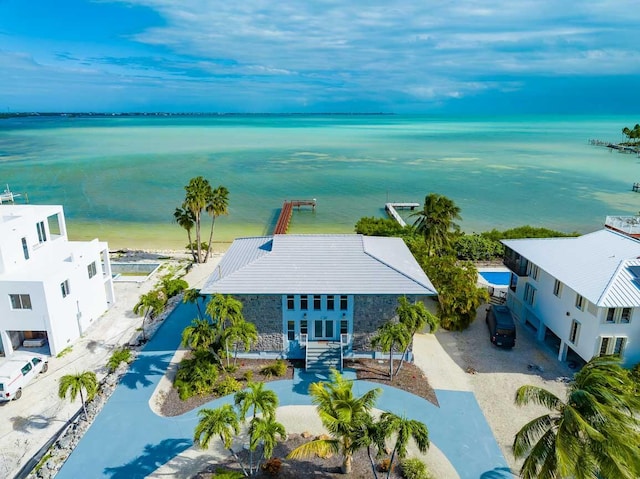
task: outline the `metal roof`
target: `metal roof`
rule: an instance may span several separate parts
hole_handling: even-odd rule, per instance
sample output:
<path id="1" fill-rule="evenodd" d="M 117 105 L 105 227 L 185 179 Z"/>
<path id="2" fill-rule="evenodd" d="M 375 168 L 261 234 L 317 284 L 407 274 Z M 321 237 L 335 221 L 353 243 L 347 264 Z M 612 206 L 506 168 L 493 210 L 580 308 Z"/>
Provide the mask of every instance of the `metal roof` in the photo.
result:
<path id="1" fill-rule="evenodd" d="M 596 305 L 602 307 L 640 307 L 640 283 L 629 267 L 640 266 L 640 242 L 634 238 L 606 229 L 585 235 L 571 238 L 520 239 L 502 241 L 506 246 L 515 251 Z"/>
<path id="2" fill-rule="evenodd" d="M 414 258 L 401 238 L 368 237 L 352 234 L 348 235 L 279 235 L 236 239 L 201 290 L 203 294 L 221 293 L 226 294 L 404 294 L 433 295 L 437 294 L 431 282 Z"/>

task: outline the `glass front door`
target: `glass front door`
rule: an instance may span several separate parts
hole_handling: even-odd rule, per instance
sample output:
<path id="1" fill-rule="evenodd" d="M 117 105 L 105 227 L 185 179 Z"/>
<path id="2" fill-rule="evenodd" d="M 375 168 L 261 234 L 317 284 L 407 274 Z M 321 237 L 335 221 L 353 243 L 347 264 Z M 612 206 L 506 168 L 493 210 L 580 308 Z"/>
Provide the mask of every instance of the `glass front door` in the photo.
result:
<path id="1" fill-rule="evenodd" d="M 334 320 L 330 319 L 315 319 L 314 322 L 314 340 L 333 340 L 335 337 L 335 333 Z"/>

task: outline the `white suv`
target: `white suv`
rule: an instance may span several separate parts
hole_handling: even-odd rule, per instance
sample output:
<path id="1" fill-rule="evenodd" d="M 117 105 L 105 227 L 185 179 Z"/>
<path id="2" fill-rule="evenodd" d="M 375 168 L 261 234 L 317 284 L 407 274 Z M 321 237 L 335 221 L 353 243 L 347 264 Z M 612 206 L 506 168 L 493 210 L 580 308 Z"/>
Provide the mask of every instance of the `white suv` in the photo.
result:
<path id="1" fill-rule="evenodd" d="M 17 351 L 11 357 L 0 360 L 0 401 L 9 401 L 13 399 L 19 399 L 22 394 L 22 390 L 37 374 L 46 372 L 48 369 L 47 357 L 39 354 L 21 351 Z"/>

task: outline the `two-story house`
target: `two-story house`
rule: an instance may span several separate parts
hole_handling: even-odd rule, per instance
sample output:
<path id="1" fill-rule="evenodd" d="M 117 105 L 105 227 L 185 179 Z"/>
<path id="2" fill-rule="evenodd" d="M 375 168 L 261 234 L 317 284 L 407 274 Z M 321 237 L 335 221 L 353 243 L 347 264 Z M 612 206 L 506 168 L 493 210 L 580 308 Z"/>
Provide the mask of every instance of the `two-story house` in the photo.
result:
<path id="1" fill-rule="evenodd" d="M 394 317 L 399 297 L 404 296 L 414 301 L 436 295 L 436 290 L 401 238 L 371 237 L 351 234 L 347 235 L 279 235 L 236 239 L 200 292 L 204 294 L 230 294 L 243 302 L 245 318 L 256 325 L 260 337 L 253 350 L 265 354 L 295 358 L 304 358 L 306 349 L 318 343 L 339 343 L 350 356 L 371 351 L 370 339 L 380 325 Z"/>
<path id="2" fill-rule="evenodd" d="M 26 205 L 0 205 L 0 353 L 10 355 L 15 348 L 24 345 L 48 345 L 51 354 L 56 355 L 78 338 L 91 323 L 106 311 L 115 300 L 107 243 L 98 241 L 78 242 L 68 240 L 64 215 L 62 206 Z"/>
<path id="3" fill-rule="evenodd" d="M 626 367 L 640 362 L 640 240 L 606 228 L 583 236 L 564 238 L 503 240 L 506 250 L 504 263 L 513 272 L 506 303 L 517 320 L 536 331 L 538 340 L 547 340 L 558 348 L 558 359 L 563 361 L 569 357 L 586 361 L 596 356 L 612 354 L 620 355 Z"/>

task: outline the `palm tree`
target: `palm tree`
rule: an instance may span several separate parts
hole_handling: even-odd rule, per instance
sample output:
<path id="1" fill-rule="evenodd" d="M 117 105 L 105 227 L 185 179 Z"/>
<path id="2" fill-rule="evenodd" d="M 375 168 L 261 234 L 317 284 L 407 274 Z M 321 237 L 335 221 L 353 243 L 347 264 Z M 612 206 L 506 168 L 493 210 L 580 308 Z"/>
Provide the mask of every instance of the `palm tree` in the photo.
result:
<path id="1" fill-rule="evenodd" d="M 291 451 L 287 458 L 298 459 L 318 455 L 324 456 L 329 453 L 339 453 L 343 455 L 342 473 L 347 474 L 351 473 L 353 454 L 364 445 L 361 439 L 365 426 L 371 422 L 371 411 L 382 391 L 378 388 L 369 391 L 360 397 L 354 397 L 352 390 L 353 382 L 345 379 L 337 371 L 332 370 L 330 382 L 319 382 L 311 384 L 309 391 L 313 402 L 316 406 L 323 425 L 332 437 L 328 439 L 317 439 L 304 444 Z"/>
<path id="2" fill-rule="evenodd" d="M 201 220 L 202 210 L 206 208 L 208 201 L 212 194 L 211 184 L 204 177 L 199 176 L 191 179 L 185 189 L 186 193 L 185 200 L 183 204 L 183 208 L 188 210 L 193 217 L 196 231 L 197 255 L 197 263 L 202 263 L 201 236 Z"/>
<path id="3" fill-rule="evenodd" d="M 195 221 L 194 217 L 190 210 L 183 205 L 183 207 L 179 207 L 175 209 L 174 214 L 174 218 L 178 225 L 187 231 L 188 238 L 188 242 L 194 262 L 197 262 L 196 256 L 191 235 L 191 231 L 194 227 Z"/>
<path id="4" fill-rule="evenodd" d="M 286 439 L 286 431 L 284 426 L 280 423 L 275 421 L 274 417 L 268 416 L 262 418 L 258 417 L 252 419 L 249 429 L 249 436 L 250 440 L 249 445 L 251 453 L 256 450 L 259 445 L 262 445 L 262 455 L 257 461 L 254 468 L 252 458 L 249 467 L 250 474 L 256 474 L 259 470 L 260 463 L 271 458 L 279 437 L 282 441 Z"/>
<path id="5" fill-rule="evenodd" d="M 225 342 L 230 341 L 234 346 L 234 365 L 237 363 L 238 349 L 239 344 L 243 344 L 245 352 L 249 351 L 252 344 L 256 342 L 258 338 L 257 330 L 254 324 L 244 320 L 236 320 L 232 325 L 225 330 Z"/>
<path id="6" fill-rule="evenodd" d="M 592 359 L 575 377 L 568 389 L 566 403 L 544 388 L 532 386 L 521 386 L 517 391 L 515 400 L 517 405 L 536 404 L 547 407 L 551 412 L 535 419 L 524 425 L 516 435 L 514 441 L 514 454 L 516 458 L 525 458 L 520 474 L 524 479 L 536 478 L 545 479 L 570 477 L 578 479 L 599 477 L 629 479 L 640 477 L 640 421 L 637 416 L 640 411 L 640 400 L 626 371 L 620 367 L 619 358 L 606 356 Z"/>
<path id="7" fill-rule="evenodd" d="M 133 307 L 133 311 L 136 315 L 143 316 L 142 327 L 143 342 L 147 339 L 146 337 L 145 326 L 147 319 L 155 316 L 164 309 L 166 302 L 166 296 L 161 290 L 153 290 L 141 296 L 137 304 Z"/>
<path id="8" fill-rule="evenodd" d="M 401 323 L 396 323 L 392 321 L 388 321 L 378 328 L 376 335 L 371 340 L 371 344 L 373 348 L 379 348 L 384 352 L 389 352 L 389 371 L 390 379 L 392 382 L 394 376 L 393 363 L 393 356 L 394 350 L 405 350 L 411 342 L 412 337 L 406 326 Z"/>
<path id="9" fill-rule="evenodd" d="M 387 479 L 389 478 L 396 455 L 401 459 L 405 458 L 407 454 L 407 446 L 410 439 L 413 438 L 420 452 L 425 454 L 429 446 L 429 437 L 427 427 L 422 423 L 416 420 L 410 420 L 405 417 L 401 417 L 389 412 L 384 412 L 380 418 L 380 429 L 384 432 L 387 437 L 393 434 L 397 435 L 392 453 L 387 474 Z"/>
<path id="10" fill-rule="evenodd" d="M 245 476 L 249 475 L 248 474 L 239 458 L 232 448 L 233 437 L 240 433 L 240 427 L 238 418 L 234 409 L 230 404 L 226 404 L 216 409 L 202 409 L 197 413 L 200 419 L 196 427 L 194 434 L 194 443 L 204 449 L 208 448 L 210 441 L 213 436 L 218 435 L 224 446 L 239 464 Z"/>
<path id="11" fill-rule="evenodd" d="M 229 348 L 225 333 L 225 329 L 229 326 L 238 322 L 244 321 L 242 310 L 243 306 L 241 302 L 230 295 L 223 295 L 216 292 L 210 300 L 206 308 L 206 312 L 212 319 L 214 325 L 219 333 L 225 340 L 225 351 L 227 359 L 227 365 L 229 365 Z"/>
<path id="12" fill-rule="evenodd" d="M 414 335 L 420 331 L 429 323 L 430 329 L 430 333 L 435 333 L 439 326 L 439 322 L 438 318 L 427 310 L 422 302 L 411 304 L 405 296 L 398 298 L 398 306 L 396 309 L 399 323 L 404 325 L 408 332 L 411 339 L 407 343 L 405 347 L 399 364 L 395 374 L 397 375 L 402 366 L 408 350 L 411 345 Z"/>
<path id="13" fill-rule="evenodd" d="M 249 410 L 252 410 L 252 418 L 255 418 L 258 413 L 262 413 L 263 417 L 274 417 L 279 401 L 276 393 L 264 388 L 265 384 L 261 382 L 249 382 L 246 389 L 238 392 L 234 396 L 235 405 L 239 408 L 241 421 L 245 419 Z"/>
<path id="14" fill-rule="evenodd" d="M 84 413 L 85 420 L 88 420 L 88 416 L 86 406 L 83 390 L 85 391 L 87 396 L 86 401 L 92 400 L 98 391 L 98 384 L 96 374 L 91 371 L 87 371 L 80 373 L 66 375 L 60 378 L 58 394 L 61 399 L 65 399 L 69 393 L 71 401 L 74 401 L 79 393 Z"/>
<path id="15" fill-rule="evenodd" d="M 218 335 L 212 326 L 207 320 L 201 319 L 194 319 L 191 324 L 184 329 L 182 333 L 182 344 L 196 350 L 207 350 L 216 343 Z"/>
<path id="16" fill-rule="evenodd" d="M 228 214 L 228 198 L 229 192 L 227 188 L 223 186 L 218 186 L 217 188 L 213 189 L 205 207 L 207 212 L 211 218 L 211 227 L 207 251 L 204 262 L 207 262 L 211 252 L 215 220 L 219 216 Z"/>
<path id="17" fill-rule="evenodd" d="M 200 299 L 204 298 L 204 296 L 200 294 L 200 290 L 195 288 L 191 288 L 184 291 L 183 299 L 183 303 L 195 303 L 198 313 L 198 318 L 203 319 L 202 311 L 200 305 Z"/>
<path id="18" fill-rule="evenodd" d="M 413 214 L 417 218 L 413 225 L 418 233 L 424 237 L 428 253 L 431 256 L 439 252 L 450 248 L 452 238 L 451 231 L 458 232 L 461 228 L 453 221 L 461 219 L 460 212 L 460 208 L 450 199 L 442 195 L 431 193 L 425 197 L 423 209 Z"/>

